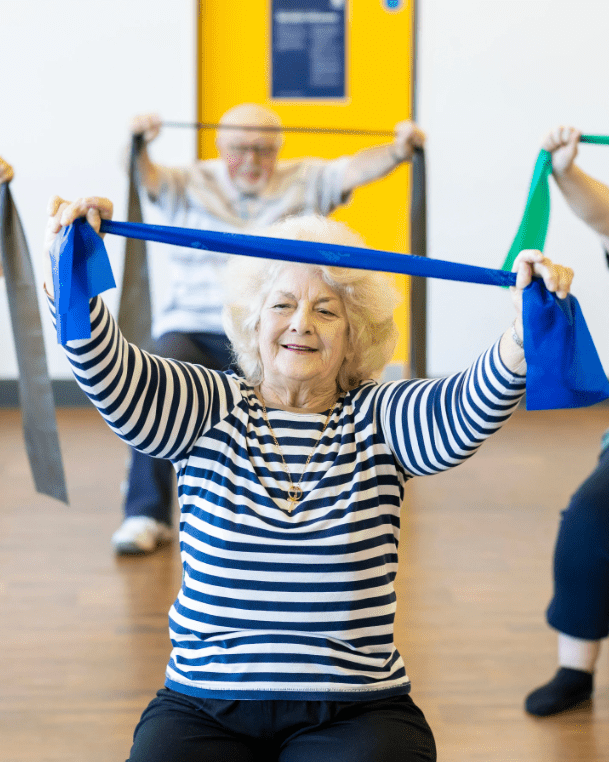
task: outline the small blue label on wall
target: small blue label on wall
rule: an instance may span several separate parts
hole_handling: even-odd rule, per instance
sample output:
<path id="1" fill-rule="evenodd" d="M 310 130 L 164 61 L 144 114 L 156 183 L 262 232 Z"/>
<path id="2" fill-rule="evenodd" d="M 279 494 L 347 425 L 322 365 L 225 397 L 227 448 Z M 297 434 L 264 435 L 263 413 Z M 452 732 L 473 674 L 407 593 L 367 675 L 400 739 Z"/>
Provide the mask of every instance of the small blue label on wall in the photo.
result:
<path id="1" fill-rule="evenodd" d="M 383 3 L 386 9 L 391 11 L 400 10 L 403 4 L 403 0 L 383 0 Z"/>

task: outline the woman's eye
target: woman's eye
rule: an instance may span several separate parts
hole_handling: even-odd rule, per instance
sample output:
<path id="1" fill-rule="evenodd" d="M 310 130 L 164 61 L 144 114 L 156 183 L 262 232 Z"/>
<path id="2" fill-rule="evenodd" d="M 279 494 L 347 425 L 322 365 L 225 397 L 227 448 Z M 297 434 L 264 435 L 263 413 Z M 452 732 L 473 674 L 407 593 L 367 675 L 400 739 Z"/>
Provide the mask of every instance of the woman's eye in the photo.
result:
<path id="1" fill-rule="evenodd" d="M 290 307 L 290 305 L 288 304 L 278 304 L 274 305 L 275 310 L 276 309 L 286 309 Z"/>

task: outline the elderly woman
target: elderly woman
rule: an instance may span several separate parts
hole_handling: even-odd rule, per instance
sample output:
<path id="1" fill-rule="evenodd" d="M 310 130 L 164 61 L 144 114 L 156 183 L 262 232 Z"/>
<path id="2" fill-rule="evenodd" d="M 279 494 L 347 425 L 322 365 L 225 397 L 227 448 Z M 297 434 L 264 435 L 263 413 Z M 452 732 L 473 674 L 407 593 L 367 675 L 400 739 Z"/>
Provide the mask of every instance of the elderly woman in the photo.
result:
<path id="1" fill-rule="evenodd" d="M 446 379 L 379 383 L 374 380 L 392 355 L 397 333 L 392 316 L 396 299 L 382 274 L 234 257 L 228 274 L 225 321 L 243 376 L 152 356 L 125 342 L 101 298 L 91 299 L 92 339 L 69 342 L 66 351 L 78 381 L 110 425 L 127 442 L 152 455 L 171 459 L 178 474 L 183 585 L 170 612 L 171 655 L 164 686 L 145 710 L 135 732 L 130 759 L 139 762 L 238 762 L 245 761 L 402 762 L 436 760 L 433 734 L 410 695 L 410 682 L 393 638 L 397 550 L 404 485 L 412 476 L 436 473 L 463 462 L 509 418 L 524 392 L 525 368 L 521 337 L 521 294 L 535 270 L 560 296 L 568 293 L 572 274 L 532 250 L 519 255 L 515 324 L 466 371 Z M 52 199 L 46 247 L 61 228 L 84 214 L 98 230 L 101 217 L 111 217 L 111 203 L 98 197 L 70 203 Z M 299 218 L 274 227 L 274 235 L 354 245 L 359 240 L 341 225 L 315 218 Z M 52 277 L 45 279 L 51 297 Z"/>

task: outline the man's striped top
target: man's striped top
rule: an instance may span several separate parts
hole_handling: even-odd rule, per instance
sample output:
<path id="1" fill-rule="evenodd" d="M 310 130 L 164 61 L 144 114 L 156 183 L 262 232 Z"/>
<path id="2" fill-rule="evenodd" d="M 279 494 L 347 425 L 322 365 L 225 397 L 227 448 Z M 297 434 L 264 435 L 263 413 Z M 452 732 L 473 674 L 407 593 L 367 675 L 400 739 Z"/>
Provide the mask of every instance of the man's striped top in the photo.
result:
<path id="1" fill-rule="evenodd" d="M 411 476 L 437 473 L 465 461 L 512 414 L 524 390 L 524 378 L 509 371 L 501 361 L 497 343 L 466 371 L 445 379 L 365 383 L 340 398 L 301 481 L 304 497 L 290 515 L 287 509 L 288 478 L 253 389 L 243 378 L 151 356 L 126 343 L 101 299 L 91 301 L 92 339 L 70 342 L 66 350 L 77 380 L 113 430 L 128 443 L 152 455 L 172 459 L 177 472 L 180 508 L 180 545 L 184 571 L 181 589 L 168 617 L 173 650 L 166 674 L 166 686 L 183 693 L 214 698 L 336 700 L 370 699 L 409 691 L 409 679 L 392 638 L 396 603 L 394 584 L 404 484 Z M 268 415 L 296 484 L 308 455 L 319 438 L 327 414 L 299 414 L 269 409 Z"/>

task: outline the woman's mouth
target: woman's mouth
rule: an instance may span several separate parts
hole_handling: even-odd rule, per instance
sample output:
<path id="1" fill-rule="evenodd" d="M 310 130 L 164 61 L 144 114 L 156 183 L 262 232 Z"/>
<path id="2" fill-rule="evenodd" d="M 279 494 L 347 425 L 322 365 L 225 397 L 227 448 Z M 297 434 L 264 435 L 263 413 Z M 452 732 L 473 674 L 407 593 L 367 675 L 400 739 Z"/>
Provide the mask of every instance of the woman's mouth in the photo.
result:
<path id="1" fill-rule="evenodd" d="M 308 353 L 318 351 L 311 347 L 301 345 L 291 344 L 282 345 L 282 347 L 290 351 Z"/>

